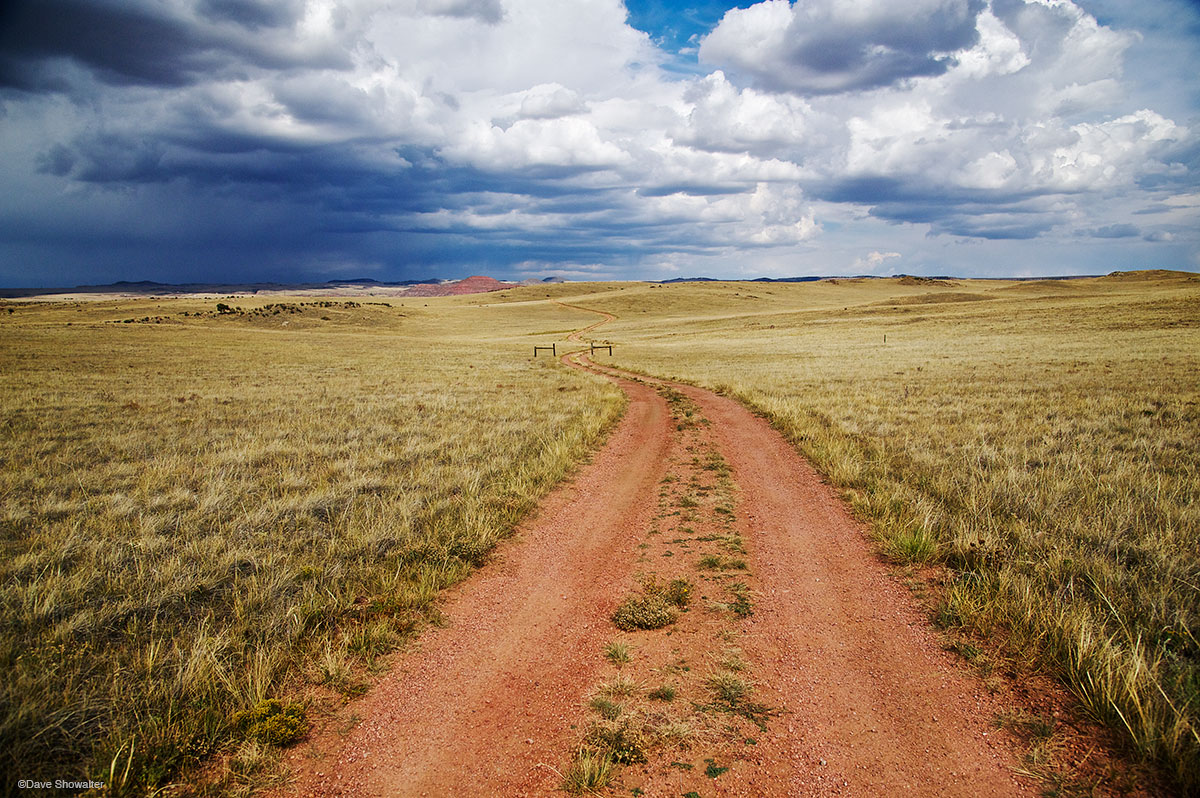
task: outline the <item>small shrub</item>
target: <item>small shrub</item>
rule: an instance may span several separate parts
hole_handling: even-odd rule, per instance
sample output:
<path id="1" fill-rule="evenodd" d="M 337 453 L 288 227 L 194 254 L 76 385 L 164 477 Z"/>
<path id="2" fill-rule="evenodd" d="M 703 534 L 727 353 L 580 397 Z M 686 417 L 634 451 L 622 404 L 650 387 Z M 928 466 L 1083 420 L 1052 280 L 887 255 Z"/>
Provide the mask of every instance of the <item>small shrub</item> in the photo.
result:
<path id="1" fill-rule="evenodd" d="M 745 560 L 741 559 L 724 559 L 718 555 L 709 554 L 702 557 L 697 563 L 697 567 L 704 570 L 746 570 L 747 566 Z"/>
<path id="2" fill-rule="evenodd" d="M 677 611 L 660 595 L 644 594 L 630 596 L 617 608 L 612 617 L 613 622 L 620 630 L 629 631 L 639 629 L 658 629 L 673 623 L 677 617 Z"/>
<path id="3" fill-rule="evenodd" d="M 235 713 L 232 719 L 232 724 L 248 738 L 266 744 L 283 747 L 294 743 L 303 737 L 307 729 L 306 712 L 301 705 L 293 703 L 285 705 L 277 699 L 266 699 L 249 709 Z"/>
<path id="4" fill-rule="evenodd" d="M 661 628 L 675 621 L 677 617 L 677 609 L 686 608 L 691 599 L 692 585 L 685 579 L 676 579 L 664 584 L 651 577 L 643 582 L 641 594 L 629 596 L 614 613 L 611 619 L 618 628 L 628 631 L 636 629 L 654 629 Z"/>
<path id="5" fill-rule="evenodd" d="M 585 744 L 598 751 L 607 753 L 612 762 L 627 764 L 645 762 L 648 742 L 644 733 L 627 720 L 619 723 L 610 721 L 596 723 L 587 732 L 584 739 Z"/>
<path id="6" fill-rule="evenodd" d="M 649 595 L 659 595 L 668 603 L 680 609 L 686 608 L 691 601 L 692 585 L 685 579 L 674 579 L 664 585 L 658 584 L 656 580 L 648 580 L 643 587 L 644 592 Z"/>

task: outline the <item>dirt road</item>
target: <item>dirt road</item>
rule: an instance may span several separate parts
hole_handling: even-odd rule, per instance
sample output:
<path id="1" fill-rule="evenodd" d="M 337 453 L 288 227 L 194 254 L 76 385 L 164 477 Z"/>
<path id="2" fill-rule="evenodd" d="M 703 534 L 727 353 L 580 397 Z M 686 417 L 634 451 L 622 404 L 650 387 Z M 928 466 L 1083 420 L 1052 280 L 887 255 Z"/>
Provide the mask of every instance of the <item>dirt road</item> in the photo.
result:
<path id="1" fill-rule="evenodd" d="M 704 596 L 669 629 L 627 634 L 636 661 L 624 671 L 642 694 L 654 679 L 667 679 L 681 691 L 675 716 L 653 707 L 639 715 L 678 733 L 620 772 L 610 794 L 803 796 L 819 795 L 1031 796 L 1036 790 L 1015 778 L 1015 742 L 992 726 L 996 710 L 978 679 L 942 648 L 904 589 L 872 553 L 863 531 L 820 477 L 769 425 L 736 402 L 696 388 L 639 381 L 575 354 L 564 361 L 614 378 L 629 397 L 628 411 L 604 448 L 568 484 L 556 490 L 491 562 L 456 590 L 443 607 L 448 624 L 424 634 L 419 646 L 399 657 L 391 673 L 354 708 L 362 722 L 345 736 L 317 740 L 318 758 L 294 754 L 295 795 L 414 796 L 535 796 L 561 794 L 562 775 L 594 715 L 587 702 L 614 669 L 599 653 L 619 635 L 609 616 L 637 582 L 635 574 L 688 578 Z M 754 701 L 718 706 L 702 697 L 721 674 L 753 686 Z M 718 599 L 722 591 L 748 596 L 745 611 Z M 633 697 L 624 717 L 635 717 Z"/>

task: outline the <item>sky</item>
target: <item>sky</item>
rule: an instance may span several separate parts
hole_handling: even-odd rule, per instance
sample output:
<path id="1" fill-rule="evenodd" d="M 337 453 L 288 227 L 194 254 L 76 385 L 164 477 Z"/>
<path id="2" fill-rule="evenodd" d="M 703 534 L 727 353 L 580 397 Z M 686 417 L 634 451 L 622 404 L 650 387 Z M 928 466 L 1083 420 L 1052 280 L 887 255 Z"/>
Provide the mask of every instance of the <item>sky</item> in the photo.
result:
<path id="1" fill-rule="evenodd" d="M 0 4 L 0 287 L 67 286 L 139 279 L 174 283 L 453 278 L 480 273 L 500 278 L 640 279 L 878 274 L 1049 276 L 1145 268 L 1200 270 L 1200 6 L 1190 0 L 767 0 L 734 4 L 709 0 L 64 0 L 10 0 Z"/>

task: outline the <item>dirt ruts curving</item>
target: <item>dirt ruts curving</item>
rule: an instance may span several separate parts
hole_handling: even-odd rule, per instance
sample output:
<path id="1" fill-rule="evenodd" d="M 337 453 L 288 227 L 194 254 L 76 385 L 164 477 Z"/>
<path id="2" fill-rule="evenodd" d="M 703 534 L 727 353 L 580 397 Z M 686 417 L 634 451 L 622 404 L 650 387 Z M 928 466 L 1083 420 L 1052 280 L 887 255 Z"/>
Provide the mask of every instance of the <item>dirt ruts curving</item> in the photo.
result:
<path id="1" fill-rule="evenodd" d="M 613 378 L 629 397 L 628 411 L 605 445 L 568 483 L 560 487 L 478 573 L 453 590 L 442 608 L 447 624 L 424 633 L 418 645 L 396 657 L 392 671 L 353 708 L 362 722 L 343 736 L 331 732 L 290 756 L 298 775 L 291 794 L 362 796 L 561 796 L 562 777 L 595 714 L 587 702 L 615 671 L 601 652 L 620 636 L 610 616 L 646 573 L 689 574 L 698 594 L 686 616 L 670 628 L 629 635 L 635 690 L 646 692 L 675 675 L 685 691 L 691 667 L 704 674 L 722 657 L 736 656 L 761 712 L 750 732 L 720 717 L 692 724 L 692 734 L 651 748 L 647 762 L 618 767 L 610 794 L 770 796 L 861 795 L 995 796 L 1036 794 L 1033 784 L 1016 776 L 1018 743 L 991 723 L 999 708 L 975 675 L 944 650 L 908 594 L 872 552 L 863 530 L 813 468 L 764 421 L 736 402 L 701 389 L 649 380 L 595 364 L 578 352 L 563 362 Z M 665 488 L 680 478 L 695 488 L 697 506 L 719 486 L 704 480 L 704 463 L 720 463 L 731 484 L 709 513 L 664 513 L 684 500 Z M 664 387 L 685 398 L 698 423 L 681 424 Z M 730 613 L 731 584 L 741 584 L 754 610 Z M 700 547 L 703 540 L 730 547 L 733 539 L 740 554 L 735 562 Z M 693 694 L 689 712 L 704 712 L 703 702 Z"/>

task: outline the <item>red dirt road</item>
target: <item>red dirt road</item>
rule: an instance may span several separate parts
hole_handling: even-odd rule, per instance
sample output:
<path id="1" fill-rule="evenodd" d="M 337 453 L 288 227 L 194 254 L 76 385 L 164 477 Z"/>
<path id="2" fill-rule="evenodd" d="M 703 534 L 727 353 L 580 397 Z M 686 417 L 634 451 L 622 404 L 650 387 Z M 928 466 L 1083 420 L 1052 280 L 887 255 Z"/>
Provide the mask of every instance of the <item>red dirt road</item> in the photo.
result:
<path id="1" fill-rule="evenodd" d="M 873 555 L 861 527 L 815 471 L 774 429 L 736 402 L 695 388 L 683 388 L 710 420 L 742 494 L 742 526 L 762 589 L 752 627 L 742 641 L 775 705 L 787 710 L 769 737 L 777 758 L 790 763 L 783 795 L 848 794 L 872 795 L 985 796 L 1031 794 L 1013 777 L 1013 741 L 997 732 L 991 722 L 999 707 L 991 703 L 980 681 L 944 650 L 905 590 Z"/>
<path id="2" fill-rule="evenodd" d="M 743 622 L 738 642 L 752 666 L 759 700 L 779 710 L 746 759 L 702 794 L 770 796 L 849 795 L 1003 796 L 1036 794 L 1033 785 L 1015 778 L 1016 743 L 992 726 L 996 711 L 978 678 L 941 647 L 909 595 L 871 551 L 866 535 L 828 485 L 765 421 L 733 401 L 690 386 L 673 386 L 691 398 L 710 422 L 700 432 L 727 460 L 739 493 L 736 520 L 756 590 L 754 614 Z M 343 738 L 318 739 L 321 760 L 294 754 L 291 763 L 299 772 L 295 795 L 400 796 L 537 796 L 561 794 L 559 773 L 579 741 L 588 694 L 603 675 L 598 653 L 615 635 L 609 616 L 633 579 L 641 531 L 653 523 L 655 495 L 677 435 L 664 399 L 648 384 L 596 368 L 616 380 L 629 397 L 629 410 L 605 446 L 571 482 L 555 491 L 490 564 L 458 588 L 442 609 L 449 624 L 425 633 L 419 647 L 398 657 L 393 671 L 354 708 L 364 721 Z M 679 795 L 666 780 L 649 775 L 642 785 L 647 796 Z M 592 368 L 585 357 L 577 356 L 575 365 Z"/>
<path id="3" fill-rule="evenodd" d="M 655 486 L 662 475 L 669 430 L 664 401 L 648 386 L 622 382 L 630 400 L 626 414 L 605 446 L 572 482 L 550 495 L 533 521 L 485 567 L 459 587 L 442 609 L 449 625 L 426 632 L 418 648 L 402 656 L 393 671 L 356 706 L 356 714 L 365 720 L 343 740 L 318 740 L 318 747 L 337 747 L 325 761 L 293 760 L 300 772 L 294 795 L 396 796 L 552 795 L 561 780 L 551 767 L 561 766 L 574 742 L 571 727 L 602 663 L 595 656 L 612 635 L 608 617 L 619 599 L 634 560 L 634 533 L 650 521 Z"/>

